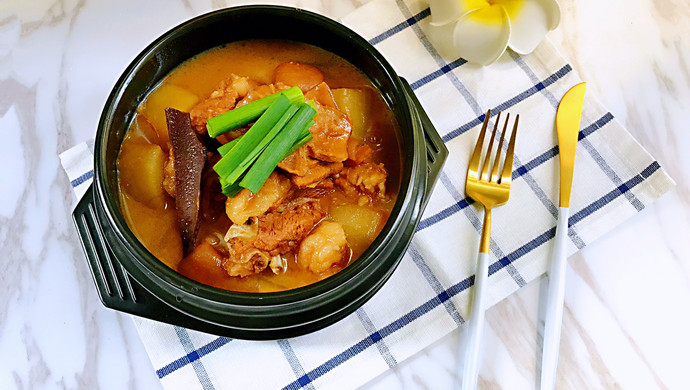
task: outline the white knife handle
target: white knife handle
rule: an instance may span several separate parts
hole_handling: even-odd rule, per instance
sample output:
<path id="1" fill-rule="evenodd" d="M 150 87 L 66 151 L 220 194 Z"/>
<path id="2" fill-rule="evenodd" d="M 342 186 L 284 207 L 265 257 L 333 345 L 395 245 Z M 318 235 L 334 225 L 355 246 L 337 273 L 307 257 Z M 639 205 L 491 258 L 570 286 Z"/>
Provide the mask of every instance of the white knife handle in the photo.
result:
<path id="1" fill-rule="evenodd" d="M 464 359 L 464 364 L 462 376 L 462 390 L 476 390 L 478 371 L 478 365 L 480 345 L 484 325 L 485 309 L 485 291 L 488 283 L 488 274 L 489 256 L 487 253 L 479 252 L 474 284 L 472 300 L 470 310 L 470 316 L 468 320 L 467 344 Z"/>
<path id="2" fill-rule="evenodd" d="M 548 274 L 549 280 L 545 311 L 545 322 L 541 374 L 541 390 L 553 390 L 555 385 L 559 352 L 565 285 L 566 254 L 569 208 L 560 206 L 550 267 Z"/>

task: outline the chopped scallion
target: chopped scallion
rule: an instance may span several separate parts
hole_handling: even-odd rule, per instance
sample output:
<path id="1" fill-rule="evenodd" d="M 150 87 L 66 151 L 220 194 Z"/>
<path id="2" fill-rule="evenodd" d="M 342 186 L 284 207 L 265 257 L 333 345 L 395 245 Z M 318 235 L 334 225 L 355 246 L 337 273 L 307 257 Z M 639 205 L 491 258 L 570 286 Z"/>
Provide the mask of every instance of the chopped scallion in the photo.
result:
<path id="1" fill-rule="evenodd" d="M 244 135 L 240 137 L 238 142 L 234 144 L 228 152 L 214 165 L 213 169 L 223 178 L 227 177 L 243 160 L 246 155 L 256 148 L 256 147 L 271 130 L 291 105 L 287 97 L 280 95 L 277 98 L 265 112 Z"/>
<path id="2" fill-rule="evenodd" d="M 252 151 L 248 153 L 242 162 L 225 178 L 228 183 L 235 183 L 240 176 L 242 175 L 259 156 L 269 144 L 278 134 L 299 109 L 299 105 L 292 104 L 270 131 Z"/>
<path id="3" fill-rule="evenodd" d="M 207 120 L 207 128 L 209 136 L 214 138 L 224 133 L 245 125 L 259 118 L 279 96 L 283 95 L 292 103 L 304 103 L 304 96 L 301 90 L 297 87 L 292 87 L 278 93 L 270 95 L 212 118 Z"/>
<path id="4" fill-rule="evenodd" d="M 221 181 L 222 191 L 224 195 L 231 198 L 239 194 L 243 188 L 239 186 L 239 183 L 235 183 L 231 184 L 223 181 Z"/>
<path id="5" fill-rule="evenodd" d="M 239 140 L 241 138 L 237 138 L 225 144 L 218 147 L 218 152 L 221 156 L 225 156 Z"/>
<path id="6" fill-rule="evenodd" d="M 283 158 L 283 159 L 286 158 L 292 154 L 296 151 L 302 146 L 306 144 L 308 142 L 313 138 L 311 134 L 309 134 L 309 135 L 297 141 L 285 154 Z"/>
<path id="7" fill-rule="evenodd" d="M 316 113 L 314 109 L 306 104 L 301 104 L 299 109 L 282 130 L 268 145 L 251 167 L 239 184 L 256 194 L 274 169 L 296 142 L 304 138 L 304 130 L 312 126 L 312 120 Z"/>

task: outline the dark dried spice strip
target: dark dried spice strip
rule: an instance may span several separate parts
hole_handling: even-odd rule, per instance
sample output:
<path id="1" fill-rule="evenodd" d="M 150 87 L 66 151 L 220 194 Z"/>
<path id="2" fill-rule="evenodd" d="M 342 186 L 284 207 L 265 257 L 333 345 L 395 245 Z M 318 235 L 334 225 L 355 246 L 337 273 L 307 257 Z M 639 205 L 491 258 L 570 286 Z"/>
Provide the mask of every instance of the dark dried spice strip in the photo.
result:
<path id="1" fill-rule="evenodd" d="M 165 111 L 168 129 L 173 152 L 175 176 L 176 206 L 182 239 L 183 248 L 185 256 L 193 250 L 199 228 L 199 215 L 201 178 L 206 159 L 206 149 L 200 141 L 192 127 L 189 114 L 172 108 L 166 108 Z"/>

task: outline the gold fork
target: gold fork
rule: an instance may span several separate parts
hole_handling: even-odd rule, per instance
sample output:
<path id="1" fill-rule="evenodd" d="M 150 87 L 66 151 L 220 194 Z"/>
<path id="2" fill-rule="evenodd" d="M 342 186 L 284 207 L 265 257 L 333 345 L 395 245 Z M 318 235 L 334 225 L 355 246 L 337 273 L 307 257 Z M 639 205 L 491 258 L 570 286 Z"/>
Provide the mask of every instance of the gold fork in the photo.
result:
<path id="1" fill-rule="evenodd" d="M 488 273 L 492 208 L 505 204 L 509 200 L 512 172 L 512 167 L 516 134 L 518 125 L 519 115 L 516 116 L 500 176 L 498 175 L 503 145 L 509 122 L 510 114 L 506 115 L 501 137 L 494 155 L 493 146 L 500 120 L 501 112 L 497 116 L 488 146 L 485 153 L 483 153 L 484 138 L 491 113 L 490 109 L 486 115 L 475 147 L 469 163 L 466 182 L 466 194 L 482 205 L 485 211 L 476 273 L 474 283 L 474 293 L 471 304 L 468 328 L 468 344 L 466 349 L 462 381 L 464 390 L 475 389 L 477 381 L 479 348 L 484 320 L 484 294 L 488 278 Z M 493 167 L 489 173 L 489 166 L 493 159 Z"/>

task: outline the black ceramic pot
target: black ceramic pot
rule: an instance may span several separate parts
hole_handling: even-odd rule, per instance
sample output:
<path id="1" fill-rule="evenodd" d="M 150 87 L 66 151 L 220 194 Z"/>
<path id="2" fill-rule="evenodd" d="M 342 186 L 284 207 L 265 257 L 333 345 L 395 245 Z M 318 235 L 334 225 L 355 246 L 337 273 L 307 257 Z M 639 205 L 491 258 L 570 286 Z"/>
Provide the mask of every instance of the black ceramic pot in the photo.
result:
<path id="1" fill-rule="evenodd" d="M 75 210 L 73 216 L 101 299 L 107 307 L 163 322 L 225 336 L 248 339 L 275 339 L 296 336 L 323 328 L 353 312 L 377 292 L 396 268 L 410 242 L 447 151 L 406 82 L 397 76 L 385 59 L 365 40 L 341 24 L 316 14 L 293 8 L 269 6 L 247 6 L 216 11 L 193 19 L 170 30 L 145 49 L 125 70 L 106 102 L 96 134 L 94 161 L 94 183 Z M 302 288 L 277 293 L 236 293 L 208 286 L 187 278 L 167 267 L 146 250 L 129 229 L 122 216 L 118 198 L 116 161 L 120 145 L 138 106 L 153 87 L 175 67 L 203 51 L 232 41 L 259 38 L 286 39 L 309 43 L 339 55 L 363 71 L 379 89 L 397 119 L 400 130 L 402 176 L 397 201 L 383 230 L 362 256 L 340 272 L 322 281 Z"/>

